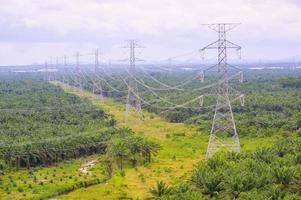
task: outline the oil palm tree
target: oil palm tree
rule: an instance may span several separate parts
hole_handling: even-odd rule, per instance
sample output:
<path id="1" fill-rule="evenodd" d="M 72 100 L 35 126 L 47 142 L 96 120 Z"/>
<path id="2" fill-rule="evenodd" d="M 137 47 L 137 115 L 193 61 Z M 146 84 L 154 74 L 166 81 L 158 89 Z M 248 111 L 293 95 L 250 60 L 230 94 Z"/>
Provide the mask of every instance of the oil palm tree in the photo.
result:
<path id="1" fill-rule="evenodd" d="M 150 188 L 149 192 L 152 194 L 152 197 L 147 198 L 150 199 L 162 199 L 163 196 L 166 195 L 170 194 L 172 189 L 172 188 L 168 186 L 165 182 L 161 181 L 157 181 L 156 185 L 154 187 Z"/>

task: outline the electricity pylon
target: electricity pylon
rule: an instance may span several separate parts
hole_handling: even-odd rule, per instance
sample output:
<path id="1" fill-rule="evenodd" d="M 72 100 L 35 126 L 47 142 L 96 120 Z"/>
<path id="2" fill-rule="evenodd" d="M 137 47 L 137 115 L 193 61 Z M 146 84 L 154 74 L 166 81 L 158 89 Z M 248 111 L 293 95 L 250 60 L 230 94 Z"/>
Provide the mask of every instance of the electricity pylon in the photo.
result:
<path id="1" fill-rule="evenodd" d="M 76 69 L 75 76 L 76 76 L 75 79 L 75 87 L 79 89 L 80 90 L 82 89 L 80 81 L 81 81 L 80 78 L 81 78 L 80 74 L 79 63 L 79 59 L 80 55 L 79 52 L 76 52 L 76 67 L 75 71 Z"/>
<path id="2" fill-rule="evenodd" d="M 68 86 L 68 79 L 66 79 L 66 75 L 67 69 L 66 70 L 67 64 L 67 58 L 65 54 L 63 57 L 63 68 L 62 72 L 63 70 L 62 77 L 62 81 L 65 85 L 65 82 Z"/>
<path id="3" fill-rule="evenodd" d="M 99 84 L 98 88 L 97 85 L 97 76 L 99 65 L 99 51 L 97 48 L 95 51 L 95 61 L 94 74 L 95 72 L 94 77 L 93 86 L 92 91 L 93 89 L 93 94 L 97 95 L 97 90 L 99 90 L 99 95 L 101 103 L 104 103 L 103 90 L 101 84 Z"/>
<path id="4" fill-rule="evenodd" d="M 57 56 L 56 55 L 56 59 L 54 73 L 53 72 L 54 76 L 54 81 L 59 81 L 60 77 L 59 70 L 60 65 L 59 61 L 59 57 Z"/>
<path id="5" fill-rule="evenodd" d="M 48 66 L 50 68 L 47 68 L 47 73 L 48 81 L 53 81 L 54 80 L 53 76 L 54 78 L 53 73 L 53 67 L 54 69 L 53 62 L 53 58 L 51 55 L 50 60 Z"/>
<path id="6" fill-rule="evenodd" d="M 235 49 L 240 53 L 241 47 L 231 42 L 226 39 L 226 33 L 236 27 L 239 24 L 227 23 L 221 24 L 207 24 L 208 27 L 218 33 L 218 40 L 212 43 L 201 49 L 202 52 L 208 49 L 217 49 L 218 53 L 218 64 L 216 65 L 218 69 L 218 78 L 216 92 L 217 97 L 214 115 L 212 124 L 208 146 L 206 154 L 206 158 L 210 157 L 220 149 L 225 148 L 231 151 L 240 152 L 240 144 L 238 135 L 233 115 L 231 104 L 230 95 L 231 95 L 230 91 L 229 80 L 234 77 L 229 75 L 229 68 L 233 67 L 227 63 L 227 49 Z M 243 95 L 239 95 L 238 98 L 243 98 Z M 242 76 L 242 72 L 238 73 Z"/>
<path id="7" fill-rule="evenodd" d="M 127 122 L 129 113 L 132 108 L 139 114 L 139 117 L 142 121 L 143 117 L 143 114 L 142 114 L 140 97 L 138 95 L 138 88 L 137 83 L 134 79 L 135 75 L 135 64 L 136 60 L 135 51 L 136 48 L 142 48 L 141 46 L 137 44 L 135 40 L 130 40 L 128 45 L 123 48 L 129 48 L 130 51 L 128 52 L 130 53 L 129 58 L 129 73 L 130 75 L 128 83 L 128 93 L 126 101 L 125 116 L 125 122 Z"/>
<path id="8" fill-rule="evenodd" d="M 44 76 L 45 74 L 44 80 L 48 82 L 49 81 L 48 78 L 48 63 L 46 60 L 44 66 L 45 67 L 44 70 L 44 74 L 45 72 Z"/>

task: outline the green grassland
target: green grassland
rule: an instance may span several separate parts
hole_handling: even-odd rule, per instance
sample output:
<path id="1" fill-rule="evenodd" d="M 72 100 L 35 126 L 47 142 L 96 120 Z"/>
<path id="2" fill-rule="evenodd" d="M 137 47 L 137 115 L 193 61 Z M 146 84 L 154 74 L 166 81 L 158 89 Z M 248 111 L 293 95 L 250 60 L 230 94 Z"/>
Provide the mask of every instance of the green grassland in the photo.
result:
<path id="1" fill-rule="evenodd" d="M 44 199 L 68 192 L 73 190 L 77 188 L 84 187 L 90 184 L 95 184 L 101 182 L 108 177 L 106 166 L 102 164 L 100 158 L 94 155 L 86 158 L 80 158 L 80 159 L 64 161 L 56 165 L 48 167 L 37 167 L 30 170 L 9 171 L 5 172 L 5 175 L 1 176 L 0 189 L 0 199 Z M 81 164 L 95 158 L 97 160 L 97 164 L 92 168 L 90 173 L 84 174 L 79 171 Z"/>

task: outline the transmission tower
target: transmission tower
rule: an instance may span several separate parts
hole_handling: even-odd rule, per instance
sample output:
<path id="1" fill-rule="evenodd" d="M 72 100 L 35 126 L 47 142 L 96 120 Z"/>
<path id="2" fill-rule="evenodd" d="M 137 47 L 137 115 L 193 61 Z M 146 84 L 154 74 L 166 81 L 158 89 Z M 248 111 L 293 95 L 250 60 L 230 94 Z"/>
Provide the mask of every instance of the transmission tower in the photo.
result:
<path id="1" fill-rule="evenodd" d="M 94 71 L 95 75 L 94 73 L 93 89 L 93 94 L 97 95 L 95 94 L 97 94 L 97 90 L 99 90 L 99 94 L 101 103 L 103 103 L 104 102 L 103 91 L 101 84 L 99 84 L 98 88 L 97 85 L 97 79 L 96 77 L 98 72 L 99 64 L 99 51 L 97 48 L 95 51 L 95 66 Z"/>
<path id="2" fill-rule="evenodd" d="M 79 52 L 76 52 L 76 56 L 75 54 L 76 60 L 76 67 L 75 72 L 76 70 L 75 75 L 75 84 L 76 88 L 80 89 L 81 91 L 82 87 L 81 89 L 80 76 L 81 78 L 80 74 L 79 63 L 79 59 L 80 55 Z"/>
<path id="3" fill-rule="evenodd" d="M 206 158 L 210 157 L 216 152 L 222 148 L 226 148 L 228 150 L 236 152 L 240 152 L 240 144 L 238 135 L 234 119 L 232 110 L 230 97 L 231 93 L 230 91 L 229 80 L 236 76 L 229 76 L 230 68 L 235 68 L 227 63 L 227 49 L 235 49 L 240 53 L 241 47 L 231 42 L 226 39 L 226 33 L 236 27 L 239 24 L 229 23 L 224 23 L 222 24 L 207 24 L 208 27 L 218 33 L 218 40 L 212 43 L 201 49 L 201 53 L 202 52 L 209 49 L 216 49 L 218 52 L 218 61 L 217 65 L 218 71 L 218 78 L 217 85 L 215 93 L 217 97 L 213 120 L 210 135 L 208 146 L 206 154 Z M 243 95 L 239 95 L 238 98 L 243 98 Z M 240 71 L 239 73 L 242 78 L 242 72 Z"/>
<path id="4" fill-rule="evenodd" d="M 63 76 L 62 74 L 62 80 L 64 84 L 66 82 L 68 84 L 66 77 L 66 73 L 67 69 L 66 70 L 67 64 L 67 58 L 65 54 L 63 57 L 63 74 L 62 72 Z"/>
<path id="5" fill-rule="evenodd" d="M 54 76 L 54 81 L 60 80 L 59 79 L 59 58 L 60 57 L 56 56 L 56 59 L 54 73 L 53 72 Z"/>
<path id="6" fill-rule="evenodd" d="M 135 55 L 135 49 L 138 48 L 143 48 L 134 40 L 130 40 L 128 45 L 123 48 L 129 48 L 129 54 L 130 52 L 129 59 L 129 71 L 130 75 L 128 83 L 128 93 L 126 101 L 125 117 L 125 121 L 127 121 L 129 112 L 132 108 L 136 110 L 137 111 L 141 120 L 143 119 L 143 114 L 142 114 L 140 97 L 138 95 L 138 88 L 137 83 L 134 79 L 135 75 L 135 63 L 137 59 Z"/>
<path id="7" fill-rule="evenodd" d="M 53 63 L 53 58 L 51 55 L 49 63 L 48 67 L 49 65 L 50 69 L 49 67 L 47 73 L 48 79 L 48 81 L 53 81 L 54 77 L 53 79 L 54 75 L 53 77 L 53 66 L 54 68 Z"/>
<path id="8" fill-rule="evenodd" d="M 48 63 L 46 60 L 44 66 L 45 67 L 44 72 L 45 70 L 45 75 L 44 80 L 48 82 L 49 81 L 48 78 Z"/>

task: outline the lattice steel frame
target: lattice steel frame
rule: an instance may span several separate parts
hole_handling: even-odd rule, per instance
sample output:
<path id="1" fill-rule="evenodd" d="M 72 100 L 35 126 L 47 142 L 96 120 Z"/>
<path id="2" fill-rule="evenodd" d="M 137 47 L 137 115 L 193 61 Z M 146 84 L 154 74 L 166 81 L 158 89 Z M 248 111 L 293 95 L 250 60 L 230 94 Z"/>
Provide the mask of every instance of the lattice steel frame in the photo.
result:
<path id="1" fill-rule="evenodd" d="M 143 117 L 143 116 L 141 108 L 141 102 L 139 96 L 136 95 L 140 94 L 138 92 L 138 88 L 137 83 L 133 78 L 129 78 L 128 87 L 128 93 L 126 101 L 125 116 L 125 122 L 127 122 L 129 113 L 132 107 L 133 108 L 134 108 L 139 115 L 139 117 L 142 121 Z M 129 54 L 130 52 L 129 59 L 129 73 L 134 76 L 135 76 L 136 71 L 135 66 L 136 61 L 135 50 L 136 48 L 140 48 L 142 47 L 138 45 L 135 40 L 129 40 L 129 45 L 125 47 L 130 49 Z"/>
<path id="2" fill-rule="evenodd" d="M 212 124 L 209 141 L 206 154 L 206 158 L 210 157 L 220 149 L 222 148 L 226 148 L 231 151 L 240 152 L 240 144 L 238 135 L 233 115 L 229 93 L 229 76 L 228 72 L 229 66 L 227 62 L 227 49 L 234 49 L 240 52 L 241 47 L 231 42 L 226 39 L 226 33 L 236 27 L 239 24 L 229 23 L 224 23 L 222 24 L 205 24 L 210 28 L 218 33 L 218 40 L 212 43 L 201 49 L 203 51 L 210 49 L 217 49 L 218 53 L 218 81 L 216 91 L 217 98 L 216 103 Z"/>

